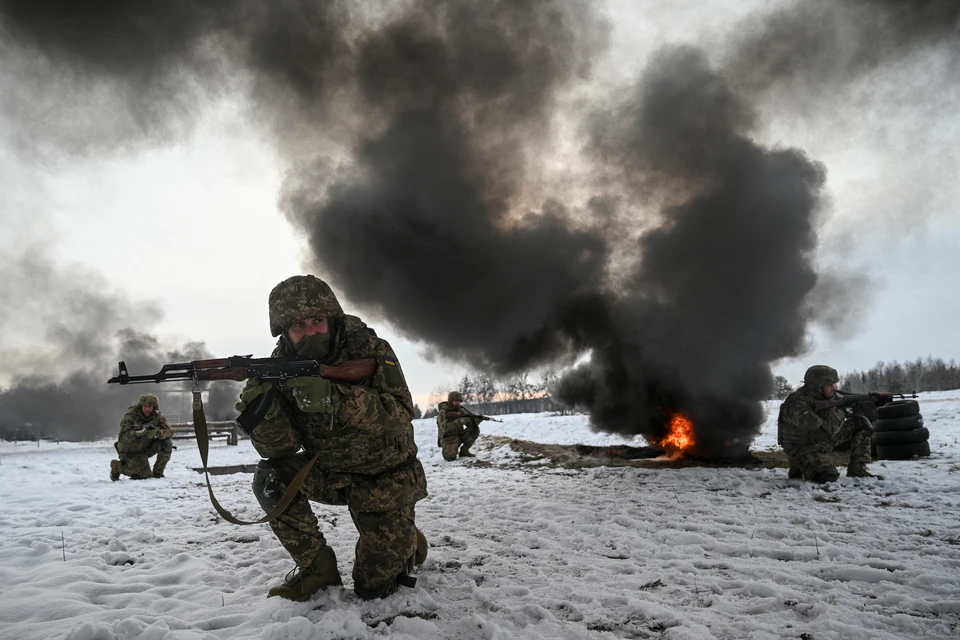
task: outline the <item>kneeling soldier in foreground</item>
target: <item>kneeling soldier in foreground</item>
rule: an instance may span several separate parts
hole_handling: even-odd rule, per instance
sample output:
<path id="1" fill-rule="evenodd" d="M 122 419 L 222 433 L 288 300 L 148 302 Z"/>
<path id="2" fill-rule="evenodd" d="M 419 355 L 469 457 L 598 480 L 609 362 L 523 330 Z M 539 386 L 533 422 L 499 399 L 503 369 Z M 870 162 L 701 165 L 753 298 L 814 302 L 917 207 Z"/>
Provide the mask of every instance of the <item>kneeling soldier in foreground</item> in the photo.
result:
<path id="1" fill-rule="evenodd" d="M 395 592 L 401 584 L 412 586 L 416 580 L 409 575 L 427 556 L 427 542 L 415 524 L 415 503 L 427 496 L 425 474 L 417 455 L 412 423 L 413 401 L 396 357 L 389 344 L 355 316 L 345 315 L 332 289 L 320 279 L 310 275 L 292 277 L 275 286 L 268 298 L 271 334 L 279 339 L 272 357 L 307 356 L 322 364 L 337 365 L 352 359 L 375 358 L 377 366 L 373 376 L 353 385 L 314 376 L 295 377 L 278 384 L 249 379 L 236 410 L 264 416 L 251 435 L 251 441 L 262 457 L 254 476 L 253 491 L 264 510 L 270 513 L 299 471 L 316 458 L 294 501 L 270 526 L 297 565 L 282 584 L 269 590 L 269 595 L 303 601 L 324 587 L 343 585 L 335 554 L 321 532 L 308 500 L 347 507 L 359 533 L 353 570 L 354 590 L 362 598 L 380 598 Z"/>

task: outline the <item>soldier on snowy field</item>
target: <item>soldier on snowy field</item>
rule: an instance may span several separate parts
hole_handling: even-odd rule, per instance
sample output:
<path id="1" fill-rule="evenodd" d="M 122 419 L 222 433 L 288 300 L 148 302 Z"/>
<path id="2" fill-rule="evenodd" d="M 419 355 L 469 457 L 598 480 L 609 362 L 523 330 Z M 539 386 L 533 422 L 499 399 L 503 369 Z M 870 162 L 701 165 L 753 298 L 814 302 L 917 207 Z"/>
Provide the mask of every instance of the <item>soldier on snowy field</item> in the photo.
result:
<path id="1" fill-rule="evenodd" d="M 458 457 L 476 457 L 469 449 L 479 436 L 479 424 L 486 416 L 475 415 L 462 406 L 462 395 L 456 391 L 450 391 L 446 402 L 441 402 L 438 406 L 437 420 L 438 428 L 438 444 L 446 461 L 453 461 Z"/>
<path id="2" fill-rule="evenodd" d="M 427 496 L 425 475 L 417 454 L 412 423 L 413 401 L 397 359 L 389 344 L 355 316 L 345 315 L 332 289 L 322 280 L 310 275 L 289 277 L 270 292 L 268 304 L 271 334 L 279 339 L 272 357 L 305 356 L 334 367 L 350 360 L 373 358 L 377 362 L 373 376 L 353 385 L 321 377 L 296 377 L 279 385 L 250 378 L 236 405 L 242 419 L 249 412 L 263 416 L 250 438 L 262 458 L 253 477 L 253 491 L 266 513 L 274 509 L 298 472 L 315 457 L 315 462 L 291 504 L 270 526 L 297 565 L 280 586 L 271 588 L 268 595 L 303 601 L 322 588 L 343 584 L 335 554 L 320 531 L 309 501 L 347 506 L 359 534 L 353 569 L 354 591 L 362 598 L 381 598 L 415 582 L 409 575 L 426 557 L 428 545 L 415 523 L 415 503 Z"/>
<path id="3" fill-rule="evenodd" d="M 134 479 L 162 478 L 164 470 L 171 457 L 173 447 L 171 438 L 173 434 L 166 420 L 160 411 L 158 397 L 149 393 L 141 396 L 137 405 L 130 407 L 121 422 L 121 429 L 115 447 L 120 459 L 111 461 L 110 476 L 113 481 L 119 480 L 121 475 L 127 475 Z M 151 471 L 149 459 L 153 455 L 158 456 Z"/>
<path id="4" fill-rule="evenodd" d="M 778 421 L 778 442 L 783 448 L 789 462 L 788 477 L 792 479 L 800 478 L 819 483 L 835 481 L 839 478 L 839 472 L 830 459 L 830 454 L 837 445 L 850 441 L 850 458 L 847 470 L 847 477 L 877 477 L 869 473 L 866 466 L 871 460 L 870 450 L 872 433 L 872 425 L 867 417 L 860 415 L 847 416 L 843 409 L 834 406 L 816 411 L 816 401 L 835 400 L 835 393 L 839 378 L 836 369 L 822 365 L 814 365 L 807 370 L 802 387 L 788 396 L 781 406 Z"/>

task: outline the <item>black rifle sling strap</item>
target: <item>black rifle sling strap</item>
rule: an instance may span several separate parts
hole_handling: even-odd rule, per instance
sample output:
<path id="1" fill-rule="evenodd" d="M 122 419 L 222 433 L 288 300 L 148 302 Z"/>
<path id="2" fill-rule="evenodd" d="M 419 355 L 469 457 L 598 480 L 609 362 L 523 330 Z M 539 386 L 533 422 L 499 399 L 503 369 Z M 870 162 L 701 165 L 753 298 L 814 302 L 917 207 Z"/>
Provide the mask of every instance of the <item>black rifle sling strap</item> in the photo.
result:
<path id="1" fill-rule="evenodd" d="M 293 500 L 317 460 L 317 456 L 313 457 L 298 473 L 287 488 L 276 507 L 262 518 L 255 521 L 243 521 L 236 518 L 219 504 L 214 495 L 209 478 L 208 463 L 208 454 L 209 446 L 207 425 L 202 403 L 201 392 L 195 388 L 193 392 L 193 416 L 195 433 L 211 502 L 218 513 L 227 521 L 239 525 L 249 525 L 269 522 L 282 514 Z"/>

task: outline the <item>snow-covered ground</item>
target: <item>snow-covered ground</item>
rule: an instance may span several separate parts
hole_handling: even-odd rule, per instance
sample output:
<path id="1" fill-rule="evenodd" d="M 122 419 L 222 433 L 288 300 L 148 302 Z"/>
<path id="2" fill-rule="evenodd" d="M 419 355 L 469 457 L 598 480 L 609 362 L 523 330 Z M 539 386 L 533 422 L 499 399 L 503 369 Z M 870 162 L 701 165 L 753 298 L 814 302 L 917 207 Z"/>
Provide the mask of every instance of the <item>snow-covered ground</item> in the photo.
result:
<path id="1" fill-rule="evenodd" d="M 433 545 L 416 587 L 376 602 L 359 601 L 348 587 L 356 533 L 345 508 L 315 505 L 326 535 L 337 553 L 347 585 L 300 604 L 264 596 L 293 564 L 265 525 L 238 527 L 219 520 L 208 502 L 194 442 L 180 441 L 164 480 L 110 482 L 111 443 L 0 443 L 0 638 L 14 640 L 165 640 L 361 638 L 754 638 L 859 639 L 960 637 L 960 392 L 939 392 L 920 398 L 934 455 L 923 460 L 873 463 L 885 480 L 841 480 L 824 488 L 786 479 L 785 469 L 606 467 L 574 470 L 523 463 L 506 447 L 478 442 L 479 460 L 445 463 L 437 451 L 435 422 L 415 423 L 431 496 L 418 504 L 418 523 Z M 548 443 L 617 444 L 624 440 L 589 432 L 584 416 L 514 415 L 501 424 L 482 423 L 483 432 Z M 247 473 L 213 477 L 218 499 L 241 518 L 260 517 Z M 256 462 L 256 452 L 244 441 L 239 447 L 211 446 L 212 466 Z M 776 403 L 754 449 L 774 446 Z"/>

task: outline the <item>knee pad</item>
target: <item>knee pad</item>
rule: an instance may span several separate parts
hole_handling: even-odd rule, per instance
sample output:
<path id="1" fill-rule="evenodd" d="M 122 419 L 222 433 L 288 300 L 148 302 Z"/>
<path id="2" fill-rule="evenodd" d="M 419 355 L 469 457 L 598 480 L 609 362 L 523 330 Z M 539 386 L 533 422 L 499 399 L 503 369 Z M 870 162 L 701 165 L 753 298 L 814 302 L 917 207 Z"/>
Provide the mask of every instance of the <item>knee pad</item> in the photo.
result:
<path id="1" fill-rule="evenodd" d="M 283 493 L 277 469 L 265 460 L 261 460 L 258 464 L 253 477 L 252 486 L 253 492 L 258 501 L 265 513 L 269 513 L 276 507 L 280 500 Z"/>
<path id="2" fill-rule="evenodd" d="M 162 441 L 160 451 L 162 453 L 172 454 L 173 449 L 173 445 L 172 438 L 169 438 Z"/>

